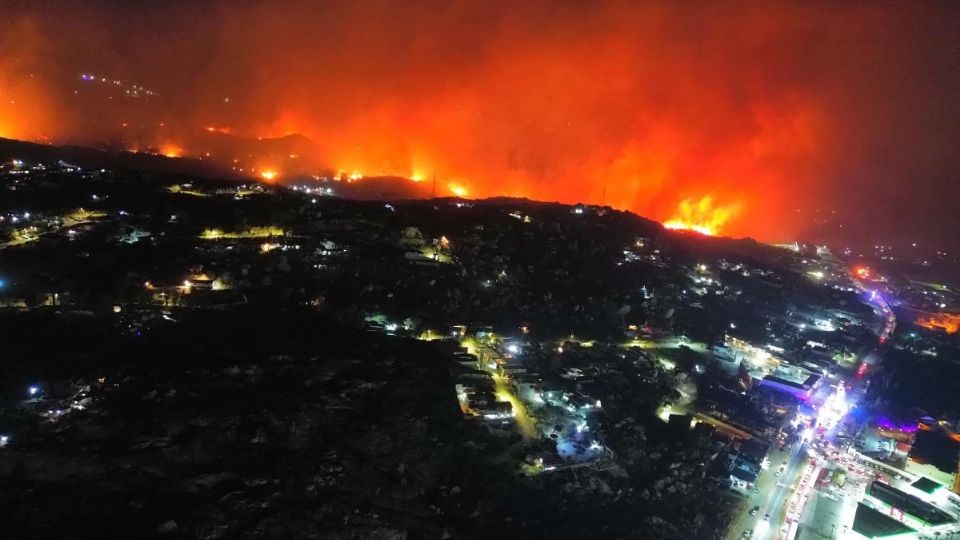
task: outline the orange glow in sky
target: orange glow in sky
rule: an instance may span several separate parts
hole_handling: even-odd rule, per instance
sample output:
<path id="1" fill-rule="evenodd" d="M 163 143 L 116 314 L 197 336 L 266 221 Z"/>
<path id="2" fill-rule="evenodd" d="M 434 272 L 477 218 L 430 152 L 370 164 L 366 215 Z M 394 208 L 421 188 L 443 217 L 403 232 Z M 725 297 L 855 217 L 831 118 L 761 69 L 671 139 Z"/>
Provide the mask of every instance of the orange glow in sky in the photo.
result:
<path id="1" fill-rule="evenodd" d="M 50 10 L 33 1 L 6 11 L 0 38 L 0 136 L 110 148 L 158 149 L 168 155 L 201 157 L 236 172 L 272 181 L 303 176 L 333 177 L 342 166 L 344 181 L 389 176 L 436 182 L 437 196 L 520 197 L 571 204 L 603 204 L 661 221 L 671 228 L 773 241 L 794 239 L 811 226 L 814 209 L 847 203 L 849 193 L 886 193 L 901 180 L 953 173 L 960 122 L 956 122 L 955 16 L 948 4 L 841 2 L 827 6 L 798 2 L 695 2 L 598 0 L 594 2 L 416 2 L 369 0 L 215 2 L 214 25 L 198 19 L 192 3 L 128 2 L 128 10 L 107 9 L 108 2 L 63 1 L 70 9 Z M 80 80 L 86 69 L 158 91 L 155 95 L 132 98 L 111 84 Z M 883 183 L 883 189 L 850 191 L 847 184 L 870 187 Z M 176 152 L 163 147 L 176 140 Z"/>
<path id="2" fill-rule="evenodd" d="M 164 144 L 160 149 L 160 153 L 165 156 L 169 158 L 177 158 L 183 155 L 184 151 L 181 147 L 177 145 L 172 143 Z"/>
<path id="3" fill-rule="evenodd" d="M 469 193 L 467 189 L 461 185 L 456 183 L 449 183 L 448 187 L 451 193 L 458 197 L 466 197 Z"/>

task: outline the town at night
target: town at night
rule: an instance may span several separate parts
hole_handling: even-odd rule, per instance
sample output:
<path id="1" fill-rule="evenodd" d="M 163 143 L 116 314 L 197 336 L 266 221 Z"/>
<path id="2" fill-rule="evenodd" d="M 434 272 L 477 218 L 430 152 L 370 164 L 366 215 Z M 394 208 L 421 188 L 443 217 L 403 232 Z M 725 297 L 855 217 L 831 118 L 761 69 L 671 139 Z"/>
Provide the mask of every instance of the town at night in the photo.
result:
<path id="1" fill-rule="evenodd" d="M 947 2 L 895 3 L 467 1 L 13 1 L 0 4 L 0 379 L 0 539 L 392 540 L 475 539 L 931 540 L 960 538 L 960 7 Z"/>

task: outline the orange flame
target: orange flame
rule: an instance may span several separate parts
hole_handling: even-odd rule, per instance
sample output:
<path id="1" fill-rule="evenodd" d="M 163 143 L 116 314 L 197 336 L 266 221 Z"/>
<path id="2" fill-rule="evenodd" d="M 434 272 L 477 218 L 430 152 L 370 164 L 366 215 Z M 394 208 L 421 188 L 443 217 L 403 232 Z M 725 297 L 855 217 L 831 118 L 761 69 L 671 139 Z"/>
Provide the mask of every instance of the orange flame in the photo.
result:
<path id="1" fill-rule="evenodd" d="M 269 182 L 276 178 L 278 173 L 274 170 L 265 170 L 260 173 L 261 178 Z"/>
<path id="2" fill-rule="evenodd" d="M 179 146 L 173 143 L 169 143 L 162 146 L 159 153 L 166 157 L 171 158 L 177 158 L 183 156 L 183 149 Z"/>
<path id="3" fill-rule="evenodd" d="M 918 317 L 915 322 L 919 326 L 932 330 L 941 329 L 948 334 L 953 334 L 960 330 L 960 314 L 944 313 L 935 313 L 924 316 Z"/>
<path id="4" fill-rule="evenodd" d="M 457 197 L 463 198 L 468 195 L 468 190 L 464 187 L 458 184 L 454 183 L 450 183 L 448 186 L 449 190 Z"/>
<path id="5" fill-rule="evenodd" d="M 677 230 L 687 230 L 710 236 L 717 235 L 725 224 L 733 217 L 739 213 L 740 207 L 739 202 L 726 205 L 714 205 L 712 196 L 704 196 L 698 201 L 691 199 L 685 199 L 681 201 L 674 217 L 663 224 L 665 228 Z"/>

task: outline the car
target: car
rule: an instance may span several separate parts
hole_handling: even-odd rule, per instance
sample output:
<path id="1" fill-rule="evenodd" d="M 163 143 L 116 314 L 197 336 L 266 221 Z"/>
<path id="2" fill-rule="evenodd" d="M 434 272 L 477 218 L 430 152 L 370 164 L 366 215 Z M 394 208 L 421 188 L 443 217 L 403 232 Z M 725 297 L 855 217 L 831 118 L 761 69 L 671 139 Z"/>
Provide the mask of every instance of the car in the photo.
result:
<path id="1" fill-rule="evenodd" d="M 756 493 L 760 493 L 760 489 L 758 487 L 754 487 L 753 492 Z"/>
<path id="2" fill-rule="evenodd" d="M 777 482 L 776 485 L 778 487 L 783 487 L 786 485 L 782 482 Z"/>
<path id="3" fill-rule="evenodd" d="M 759 511 L 759 506 L 756 506 L 750 510 L 749 515 L 751 516 L 755 516 Z"/>
<path id="4" fill-rule="evenodd" d="M 770 517 L 770 515 L 769 513 L 765 513 L 762 519 L 765 521 L 769 521 Z"/>
<path id="5" fill-rule="evenodd" d="M 741 538 L 746 539 L 750 538 L 752 535 L 752 529 L 747 529 L 749 530 L 744 531 L 741 537 Z"/>
<path id="6" fill-rule="evenodd" d="M 776 477 L 780 477 L 782 474 L 782 470 L 778 470 L 775 474 Z"/>

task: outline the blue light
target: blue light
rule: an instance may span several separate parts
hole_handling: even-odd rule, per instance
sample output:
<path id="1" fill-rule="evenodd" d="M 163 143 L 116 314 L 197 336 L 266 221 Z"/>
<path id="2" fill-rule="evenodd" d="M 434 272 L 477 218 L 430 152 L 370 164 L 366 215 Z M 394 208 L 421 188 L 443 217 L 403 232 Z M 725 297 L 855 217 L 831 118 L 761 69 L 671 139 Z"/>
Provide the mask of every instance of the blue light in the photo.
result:
<path id="1" fill-rule="evenodd" d="M 2 279 L 0 279 L 0 289 L 4 288 L 6 285 L 6 281 Z"/>

